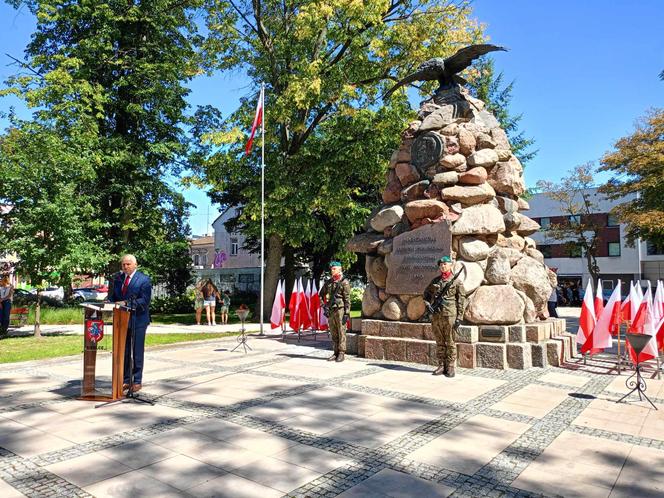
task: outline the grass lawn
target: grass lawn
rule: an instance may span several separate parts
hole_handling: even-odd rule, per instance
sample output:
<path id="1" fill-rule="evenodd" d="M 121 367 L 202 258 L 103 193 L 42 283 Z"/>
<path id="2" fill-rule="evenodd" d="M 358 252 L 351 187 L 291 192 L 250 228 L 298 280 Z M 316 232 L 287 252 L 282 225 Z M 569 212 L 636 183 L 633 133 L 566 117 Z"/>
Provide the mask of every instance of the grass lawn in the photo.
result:
<path id="1" fill-rule="evenodd" d="M 6 338 L 0 341 L 0 363 L 8 363 L 58 357 L 81 354 L 83 345 L 83 336 L 60 335 L 58 336 L 44 336 L 40 338 L 35 338 L 31 336 Z M 176 343 L 219 338 L 237 335 L 239 333 L 185 333 L 163 334 L 146 334 L 146 347 Z M 111 336 L 105 336 L 100 344 L 110 351 Z"/>

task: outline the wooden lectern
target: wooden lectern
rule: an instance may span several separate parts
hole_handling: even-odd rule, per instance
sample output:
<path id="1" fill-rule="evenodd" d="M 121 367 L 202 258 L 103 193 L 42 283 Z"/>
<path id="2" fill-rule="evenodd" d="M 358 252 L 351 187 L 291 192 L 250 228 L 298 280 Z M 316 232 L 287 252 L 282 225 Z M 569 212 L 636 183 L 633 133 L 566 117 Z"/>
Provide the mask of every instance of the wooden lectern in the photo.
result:
<path id="1" fill-rule="evenodd" d="M 83 378 L 81 396 L 77 399 L 96 401 L 112 401 L 124 397 L 122 390 L 125 346 L 130 315 L 129 311 L 111 304 L 84 303 L 84 351 Z M 109 393 L 107 385 L 105 389 L 97 383 L 97 352 L 101 349 L 99 345 L 99 339 L 103 340 L 103 313 L 108 313 L 112 310 L 113 320 L 112 349 L 112 387 Z M 96 335 L 101 327 L 101 337 Z"/>

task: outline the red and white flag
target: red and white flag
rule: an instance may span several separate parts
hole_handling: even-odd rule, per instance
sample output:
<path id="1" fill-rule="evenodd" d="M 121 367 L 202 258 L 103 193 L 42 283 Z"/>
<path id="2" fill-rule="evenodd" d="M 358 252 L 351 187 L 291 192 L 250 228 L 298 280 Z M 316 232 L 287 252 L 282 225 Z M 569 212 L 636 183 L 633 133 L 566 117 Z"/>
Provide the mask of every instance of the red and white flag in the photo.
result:
<path id="1" fill-rule="evenodd" d="M 657 357 L 656 326 L 653 310 L 652 295 L 650 287 L 648 287 L 641 304 L 639 308 L 639 312 L 643 317 L 637 315 L 639 321 L 642 325 L 639 330 L 635 329 L 635 333 L 641 333 L 652 337 L 638 356 L 638 362 L 646 361 Z M 637 359 L 635 352 L 628 343 L 626 348 L 632 361 L 636 363 Z M 632 332 L 631 326 L 629 331 Z"/>
<path id="2" fill-rule="evenodd" d="M 307 280 L 306 288 L 302 291 L 300 309 L 299 307 L 300 315 L 300 324 L 303 330 L 307 330 L 311 328 L 310 302 L 311 294 L 310 284 Z"/>
<path id="3" fill-rule="evenodd" d="M 653 312 L 656 324 L 655 328 L 658 350 L 664 350 L 664 286 L 662 285 L 662 281 L 658 281 L 654 299 L 653 300 Z"/>
<path id="4" fill-rule="evenodd" d="M 328 325 L 328 319 L 325 315 L 322 306 L 322 304 L 319 311 L 319 330 L 323 331 L 328 330 L 329 326 Z M 323 285 L 322 281 L 320 284 L 322 290 Z"/>
<path id="5" fill-rule="evenodd" d="M 285 311 L 285 300 L 283 286 L 283 282 L 279 280 L 277 287 L 272 309 L 271 316 L 271 329 L 275 329 L 281 327 L 283 328 Z"/>
<path id="6" fill-rule="evenodd" d="M 601 279 L 598 279 L 595 297 L 594 302 L 594 306 L 595 318 L 599 318 L 604 308 L 602 288 L 602 283 Z"/>
<path id="7" fill-rule="evenodd" d="M 611 336 L 617 331 L 620 325 L 620 309 L 621 305 L 620 296 L 620 280 L 614 289 L 606 305 L 599 314 L 593 331 L 590 336 L 581 348 L 581 353 L 596 351 L 612 347 L 612 340 Z"/>
<path id="8" fill-rule="evenodd" d="M 650 286 L 644 296 L 641 290 L 638 281 L 634 288 L 634 292 L 630 299 L 631 305 L 631 323 L 628 331 L 631 333 L 642 333 L 647 319 L 648 304 L 651 299 Z"/>
<path id="9" fill-rule="evenodd" d="M 299 316 L 300 294 L 299 289 L 301 284 L 299 279 L 295 281 L 290 297 L 289 302 L 289 325 L 292 330 L 298 331 L 300 327 Z"/>
<path id="10" fill-rule="evenodd" d="M 634 283 L 630 282 L 630 287 L 625 299 L 621 305 L 621 320 L 631 321 L 631 300 L 633 284 Z"/>
<path id="11" fill-rule="evenodd" d="M 259 99 L 257 105 L 254 119 L 250 135 L 245 147 L 245 154 L 248 155 L 250 154 L 252 148 L 255 135 L 258 128 L 263 122 L 264 106 L 264 90 L 262 86 L 259 95 Z"/>
<path id="12" fill-rule="evenodd" d="M 576 339 L 577 344 L 582 345 L 586 342 L 595 327 L 596 319 L 594 311 L 594 303 L 592 287 L 592 283 L 589 279 L 584 296 L 579 321 L 579 328 L 577 332 Z"/>
<path id="13" fill-rule="evenodd" d="M 320 322 L 320 299 L 316 285 L 315 281 L 312 281 L 311 295 L 310 304 L 310 308 L 312 323 L 312 328 L 315 330 L 319 330 Z"/>

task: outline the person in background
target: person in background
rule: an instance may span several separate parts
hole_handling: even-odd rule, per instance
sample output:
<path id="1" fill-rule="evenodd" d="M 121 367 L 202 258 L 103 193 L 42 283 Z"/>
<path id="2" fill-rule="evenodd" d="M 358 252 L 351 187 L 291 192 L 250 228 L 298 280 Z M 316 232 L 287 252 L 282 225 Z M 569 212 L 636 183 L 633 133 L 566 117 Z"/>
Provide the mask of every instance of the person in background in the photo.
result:
<path id="1" fill-rule="evenodd" d="M 558 318 L 557 309 L 558 300 L 558 296 L 557 279 L 553 283 L 557 284 L 552 287 L 552 290 L 547 303 L 548 312 L 550 317 Z M 548 268 L 554 275 L 557 274 L 557 268 Z M 550 279 L 553 281 L 554 279 Z"/>
<path id="2" fill-rule="evenodd" d="M 196 321 L 197 325 L 201 325 L 201 319 L 202 313 L 204 306 L 204 299 L 202 289 L 205 283 L 205 280 L 200 280 L 195 284 L 194 295 L 194 304 L 196 317 Z"/>
<path id="3" fill-rule="evenodd" d="M 8 275 L 4 275 L 0 280 L 0 336 L 6 335 L 9 327 L 10 318 L 14 289 L 11 283 Z"/>
<path id="4" fill-rule="evenodd" d="M 350 314 L 350 284 L 347 278 L 343 276 L 341 263 L 333 260 L 330 264 L 331 278 L 327 279 L 320 290 L 319 295 L 324 305 L 326 305 L 328 310 L 329 328 L 333 346 L 333 354 L 327 359 L 330 361 L 343 362 L 345 358 L 346 346 L 346 329 Z"/>
<path id="5" fill-rule="evenodd" d="M 215 313 L 216 303 L 216 299 L 221 297 L 219 292 L 217 288 L 210 279 L 208 279 L 202 290 L 203 295 L 204 299 L 204 307 L 206 311 L 207 322 L 208 326 L 212 326 L 216 325 L 216 318 Z"/>
<path id="6" fill-rule="evenodd" d="M 230 293 L 227 289 L 222 293 L 221 299 L 220 314 L 221 324 L 228 324 L 228 316 L 229 308 L 231 304 Z"/>

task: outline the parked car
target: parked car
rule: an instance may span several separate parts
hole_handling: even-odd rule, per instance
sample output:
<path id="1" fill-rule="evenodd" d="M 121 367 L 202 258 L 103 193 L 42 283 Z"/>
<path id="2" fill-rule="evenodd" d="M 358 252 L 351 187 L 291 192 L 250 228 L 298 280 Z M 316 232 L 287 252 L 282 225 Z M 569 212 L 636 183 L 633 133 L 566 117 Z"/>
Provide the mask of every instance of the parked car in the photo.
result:
<path id="1" fill-rule="evenodd" d="M 32 290 L 30 291 L 23 289 L 14 289 L 14 306 L 30 306 L 36 304 L 37 300 L 37 296 L 36 291 Z M 42 305 L 53 307 L 62 307 L 64 303 L 62 298 L 56 298 L 42 293 L 41 302 Z"/>
<path id="2" fill-rule="evenodd" d="M 58 301 L 64 301 L 64 290 L 61 286 L 59 287 L 49 287 L 41 291 L 41 296 L 44 298 L 49 298 Z M 29 292 L 36 295 L 38 290 L 34 289 Z"/>
<path id="3" fill-rule="evenodd" d="M 98 286 L 84 287 L 73 289 L 72 299 L 80 301 L 90 301 L 105 300 L 107 296 L 108 292 L 108 286 Z"/>

